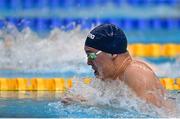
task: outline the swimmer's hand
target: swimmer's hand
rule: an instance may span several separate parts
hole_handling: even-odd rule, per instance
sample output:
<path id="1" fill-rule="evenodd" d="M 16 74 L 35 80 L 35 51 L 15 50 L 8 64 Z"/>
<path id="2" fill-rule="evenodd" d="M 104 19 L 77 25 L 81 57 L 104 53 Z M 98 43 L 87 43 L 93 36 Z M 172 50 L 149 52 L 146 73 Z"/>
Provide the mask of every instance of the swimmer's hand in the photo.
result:
<path id="1" fill-rule="evenodd" d="M 69 95 L 65 94 L 65 96 L 64 94 L 62 98 L 61 96 L 61 102 L 65 104 L 69 104 L 75 102 L 82 103 L 87 101 L 85 98 L 79 95 Z"/>

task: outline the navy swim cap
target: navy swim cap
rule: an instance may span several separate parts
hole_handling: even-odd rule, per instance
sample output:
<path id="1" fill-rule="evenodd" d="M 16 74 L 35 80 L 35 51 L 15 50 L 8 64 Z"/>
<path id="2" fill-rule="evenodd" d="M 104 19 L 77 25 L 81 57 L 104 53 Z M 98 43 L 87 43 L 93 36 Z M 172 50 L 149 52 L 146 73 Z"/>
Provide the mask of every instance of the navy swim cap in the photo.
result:
<path id="1" fill-rule="evenodd" d="M 126 37 L 124 33 L 121 29 L 116 26 L 112 24 L 103 24 L 94 28 L 88 35 L 85 42 L 85 46 L 88 46 L 96 49 L 99 50 L 103 51 L 107 53 L 116 54 L 125 53 L 127 50 L 127 41 Z"/>

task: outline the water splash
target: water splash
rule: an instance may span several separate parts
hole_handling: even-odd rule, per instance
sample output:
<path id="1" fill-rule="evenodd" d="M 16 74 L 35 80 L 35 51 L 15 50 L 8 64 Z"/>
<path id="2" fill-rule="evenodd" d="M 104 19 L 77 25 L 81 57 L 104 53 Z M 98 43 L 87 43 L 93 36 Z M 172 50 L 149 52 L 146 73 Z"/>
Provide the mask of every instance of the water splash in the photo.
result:
<path id="1" fill-rule="evenodd" d="M 6 28 L 0 31 L 0 69 L 26 70 L 56 70 L 67 71 L 71 70 L 78 72 L 90 72 L 90 69 L 86 68 L 86 56 L 83 50 L 84 44 L 84 40 L 88 32 L 87 31 L 83 31 L 78 28 L 71 31 L 64 31 L 57 29 L 52 30 L 48 36 L 44 38 L 40 37 L 35 33 L 28 28 L 26 28 L 22 31 L 18 31 L 18 29 L 12 25 L 8 24 Z M 79 112 L 86 112 L 87 116 L 91 111 L 90 115 L 93 117 L 92 115 L 96 114 L 97 117 L 104 117 L 104 112 L 106 117 L 128 117 L 128 115 L 132 116 L 143 117 L 157 117 L 165 114 L 161 110 L 147 104 L 135 96 L 123 83 L 118 81 L 110 82 L 103 82 L 97 79 L 92 81 L 91 85 L 85 85 L 81 79 L 74 78 L 73 83 L 74 85 L 70 92 L 76 95 L 81 95 L 88 99 L 88 103 L 83 107 L 85 105 L 79 105 L 75 104 L 66 107 L 65 110 L 67 114 L 74 112 L 77 112 L 77 109 L 82 110 Z M 162 69 L 157 71 L 159 75 L 166 76 L 172 76 L 179 75 L 180 60 L 177 58 L 176 62 L 172 64 L 173 63 L 160 64 L 156 65 L 157 69 Z M 61 102 L 58 106 L 57 102 L 54 107 L 63 109 Z M 178 99 L 176 104 L 178 104 Z M 50 103 L 49 105 L 54 105 Z"/>
<path id="2" fill-rule="evenodd" d="M 177 57 L 175 62 L 173 63 L 168 62 L 160 64 L 157 65 L 157 71 L 158 75 L 166 77 L 169 77 L 176 78 L 180 76 L 180 69 L 179 71 L 180 67 L 180 57 Z"/>
<path id="3" fill-rule="evenodd" d="M 24 70 L 36 70 L 42 71 L 44 70 L 53 71 L 57 70 L 63 72 L 70 71 L 74 71 L 77 73 L 87 73 L 91 72 L 90 68 L 86 64 L 86 55 L 84 51 L 84 45 L 85 39 L 88 33 L 88 31 L 81 30 L 80 27 L 70 31 L 65 31 L 58 29 L 54 29 L 48 34 L 44 37 L 40 37 L 34 32 L 30 28 L 26 28 L 21 31 L 19 31 L 16 27 L 11 24 L 7 24 L 5 28 L 0 31 L 0 69 Z M 151 63 L 156 67 L 158 76 L 173 77 L 178 77 L 180 74 L 179 70 L 180 66 L 180 61 L 178 57 L 174 63 L 170 62 L 159 64 Z"/>
<path id="4" fill-rule="evenodd" d="M 68 93 L 75 95 L 80 95 L 84 97 L 87 101 L 88 102 L 84 102 L 80 103 L 80 102 L 71 103 L 67 105 L 60 102 L 56 103 L 49 103 L 49 106 L 55 108 L 60 112 L 67 110 L 70 113 L 75 112 L 81 110 L 81 112 L 85 114 L 87 118 L 87 114 L 92 115 L 89 117 L 174 117 L 174 113 L 168 113 L 162 109 L 146 103 L 146 102 L 138 98 L 123 82 L 117 80 L 115 81 L 108 81 L 104 82 L 99 79 L 94 79 L 89 86 L 83 83 L 82 79 L 74 78 L 73 82 L 74 86 L 73 87 Z M 73 115 L 70 116 L 74 117 Z"/>
<path id="5" fill-rule="evenodd" d="M 4 30 L 0 31 L 0 39 L 1 37 L 0 46 L 0 65 L 1 63 L 0 69 L 12 69 L 31 70 L 29 69 L 35 70 L 40 69 L 44 70 L 45 69 L 49 70 L 54 69 L 68 70 L 72 69 L 76 70 L 80 69 L 77 67 L 84 65 L 85 63 L 85 58 L 86 60 L 85 54 L 83 50 L 84 40 L 87 33 L 82 31 L 78 28 L 72 31 L 65 32 L 60 30 L 61 29 L 54 29 L 54 30 L 50 32 L 49 36 L 46 38 L 42 38 L 38 37 L 36 33 L 32 32 L 29 28 L 27 28 L 20 32 L 14 26 L 10 25 Z M 7 30 L 10 29 L 12 30 Z"/>

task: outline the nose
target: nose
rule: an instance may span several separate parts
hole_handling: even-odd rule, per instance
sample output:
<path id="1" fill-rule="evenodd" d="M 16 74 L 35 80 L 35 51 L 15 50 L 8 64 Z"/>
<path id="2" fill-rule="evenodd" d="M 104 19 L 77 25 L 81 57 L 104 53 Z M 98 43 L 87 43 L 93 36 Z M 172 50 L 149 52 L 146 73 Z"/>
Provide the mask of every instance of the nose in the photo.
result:
<path id="1" fill-rule="evenodd" d="M 92 65 L 92 61 L 88 59 L 87 58 L 87 63 L 88 65 Z"/>

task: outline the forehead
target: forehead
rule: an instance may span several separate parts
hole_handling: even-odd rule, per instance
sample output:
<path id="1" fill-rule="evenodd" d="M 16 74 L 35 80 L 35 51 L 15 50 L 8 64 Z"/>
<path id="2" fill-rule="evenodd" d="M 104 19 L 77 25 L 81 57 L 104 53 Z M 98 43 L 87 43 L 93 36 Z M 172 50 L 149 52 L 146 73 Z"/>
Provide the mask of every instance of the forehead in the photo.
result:
<path id="1" fill-rule="evenodd" d="M 87 53 L 90 52 L 97 52 L 98 50 L 91 47 L 85 46 L 84 49 Z"/>

